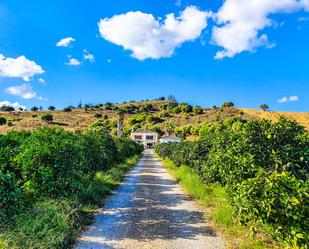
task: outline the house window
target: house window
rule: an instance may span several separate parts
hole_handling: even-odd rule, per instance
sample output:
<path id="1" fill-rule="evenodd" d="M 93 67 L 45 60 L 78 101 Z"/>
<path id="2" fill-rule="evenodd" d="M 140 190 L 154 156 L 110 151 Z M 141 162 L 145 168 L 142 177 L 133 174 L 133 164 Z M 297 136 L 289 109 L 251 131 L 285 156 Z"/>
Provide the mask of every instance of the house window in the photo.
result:
<path id="1" fill-rule="evenodd" d="M 146 136 L 146 140 L 153 140 L 154 138 L 154 136 Z"/>
<path id="2" fill-rule="evenodd" d="M 134 138 L 134 140 L 142 140 L 142 136 L 140 135 L 135 135 Z"/>

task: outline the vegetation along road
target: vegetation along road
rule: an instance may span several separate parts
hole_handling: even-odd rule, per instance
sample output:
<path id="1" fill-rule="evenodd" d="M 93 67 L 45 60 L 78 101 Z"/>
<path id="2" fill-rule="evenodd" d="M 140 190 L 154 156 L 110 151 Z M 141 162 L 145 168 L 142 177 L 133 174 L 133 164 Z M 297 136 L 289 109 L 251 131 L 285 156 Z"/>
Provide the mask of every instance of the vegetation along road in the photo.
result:
<path id="1" fill-rule="evenodd" d="M 224 248 L 224 241 L 215 231 L 208 227 L 207 223 L 203 218 L 203 211 L 198 208 L 184 193 L 180 187 L 176 182 L 163 167 L 160 161 L 154 157 L 152 150 L 146 150 L 142 158 L 133 170 L 127 174 L 126 178 L 115 194 L 109 199 L 104 207 L 96 216 L 94 224 L 79 238 L 75 247 L 76 249 L 101 248 L 132 248 L 136 249 L 141 248 L 200 248 L 207 249 Z"/>

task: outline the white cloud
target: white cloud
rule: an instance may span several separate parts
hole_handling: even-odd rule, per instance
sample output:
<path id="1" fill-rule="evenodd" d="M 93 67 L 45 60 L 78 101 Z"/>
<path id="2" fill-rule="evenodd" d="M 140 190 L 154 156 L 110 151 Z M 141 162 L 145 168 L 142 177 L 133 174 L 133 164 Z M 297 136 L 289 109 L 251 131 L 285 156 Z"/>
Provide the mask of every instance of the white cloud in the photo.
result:
<path id="1" fill-rule="evenodd" d="M 132 56 L 140 61 L 148 58 L 157 59 L 164 57 L 171 57 L 173 54 L 176 48 L 181 46 L 181 44 L 187 41 L 192 41 L 198 38 L 207 25 L 207 18 L 210 17 L 210 13 L 198 10 L 195 6 L 188 7 L 177 17 L 173 14 L 168 14 L 165 20 L 161 22 L 160 19 L 156 19 L 153 15 L 140 12 L 130 12 L 120 15 L 116 15 L 110 18 L 101 19 L 98 24 L 100 33 L 103 38 L 110 42 L 123 47 L 126 50 L 132 51 Z"/>
<path id="2" fill-rule="evenodd" d="M 93 54 L 90 54 L 85 48 L 83 51 L 83 59 L 86 60 L 87 60 L 91 63 L 95 62 L 95 58 Z"/>
<path id="3" fill-rule="evenodd" d="M 215 59 L 221 59 L 225 57 L 232 57 L 237 54 L 246 51 L 254 52 L 256 48 L 261 46 L 272 47 L 271 43 L 270 43 L 266 34 L 260 34 L 260 31 L 267 27 L 274 26 L 279 26 L 269 16 L 273 14 L 282 13 L 290 13 L 298 11 L 302 9 L 309 10 L 309 0 L 248 0 L 226 0 L 223 5 L 214 16 L 216 23 L 221 26 L 213 27 L 212 40 L 212 44 L 213 44 L 223 47 L 223 50 L 217 52 Z"/>
<path id="4" fill-rule="evenodd" d="M 19 108 L 26 109 L 26 106 L 22 105 L 17 102 L 12 103 L 8 101 L 4 101 L 0 102 L 0 107 L 5 106 L 9 106 L 14 108 L 17 109 Z"/>
<path id="5" fill-rule="evenodd" d="M 38 99 L 43 101 L 47 101 L 49 99 L 39 96 Z"/>
<path id="6" fill-rule="evenodd" d="M 18 96 L 24 99 L 31 99 L 37 97 L 37 93 L 34 91 L 33 90 L 32 85 L 28 83 L 24 83 L 24 84 L 18 86 L 14 86 L 6 88 L 5 91 L 7 93 L 13 95 Z"/>
<path id="7" fill-rule="evenodd" d="M 287 97 L 283 97 L 277 100 L 278 103 L 283 103 L 288 102 L 288 98 Z"/>
<path id="8" fill-rule="evenodd" d="M 45 79 L 41 78 L 40 78 L 37 80 L 40 84 L 45 85 L 46 83 Z"/>
<path id="9" fill-rule="evenodd" d="M 25 56 L 20 56 L 16 58 L 7 58 L 2 54 L 0 54 L 0 77 L 4 77 L 21 78 L 26 81 L 29 81 L 31 77 L 35 75 L 44 73 L 44 71 L 41 66 L 37 64 L 33 61 L 28 60 Z"/>
<path id="10" fill-rule="evenodd" d="M 37 94 L 33 89 L 32 85 L 28 83 L 24 83 L 24 84 L 16 86 L 12 86 L 5 89 L 5 92 L 12 95 L 18 96 L 24 99 L 28 99 L 37 98 L 41 100 L 46 100 L 46 99 L 42 97 L 37 95 Z"/>
<path id="11" fill-rule="evenodd" d="M 71 66 L 77 66 L 81 64 L 82 63 L 78 60 L 74 58 L 69 58 L 69 61 L 66 63 L 64 64 Z"/>
<path id="12" fill-rule="evenodd" d="M 277 100 L 278 103 L 293 102 L 294 102 L 299 100 L 298 96 L 292 96 L 288 97 L 283 97 Z"/>
<path id="13" fill-rule="evenodd" d="M 76 40 L 72 37 L 66 37 L 68 38 L 64 38 L 57 42 L 56 45 L 58 47 L 69 47 L 71 43 L 75 41 Z"/>
<path id="14" fill-rule="evenodd" d="M 290 96 L 289 99 L 289 101 L 298 101 L 299 100 L 298 96 Z"/>

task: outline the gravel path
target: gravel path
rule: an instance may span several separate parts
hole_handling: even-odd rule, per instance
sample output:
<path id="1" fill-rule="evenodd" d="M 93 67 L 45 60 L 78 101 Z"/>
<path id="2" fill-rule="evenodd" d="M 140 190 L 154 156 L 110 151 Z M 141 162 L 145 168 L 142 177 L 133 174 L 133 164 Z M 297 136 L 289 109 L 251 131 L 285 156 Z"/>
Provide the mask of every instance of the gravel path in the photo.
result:
<path id="1" fill-rule="evenodd" d="M 219 249 L 224 248 L 224 241 L 210 228 L 207 225 L 203 218 L 203 213 L 184 193 L 181 188 L 163 167 L 160 161 L 155 158 L 151 150 L 146 150 L 142 158 L 132 171 L 128 173 L 123 182 L 114 195 L 109 198 L 104 206 L 96 216 L 94 224 L 78 239 L 75 249 L 94 249 L 129 248 L 138 249 L 142 248 L 157 249 L 177 249 L 181 248 L 188 249 Z"/>

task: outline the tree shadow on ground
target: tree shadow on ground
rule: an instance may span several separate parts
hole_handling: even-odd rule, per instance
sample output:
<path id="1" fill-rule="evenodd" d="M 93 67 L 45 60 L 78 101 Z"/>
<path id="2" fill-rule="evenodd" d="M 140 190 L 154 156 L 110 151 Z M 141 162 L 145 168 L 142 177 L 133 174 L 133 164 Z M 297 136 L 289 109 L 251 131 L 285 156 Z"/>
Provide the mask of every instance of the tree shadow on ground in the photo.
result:
<path id="1" fill-rule="evenodd" d="M 124 182 L 113 197 L 109 201 L 102 211 L 96 218 L 96 224 L 87 231 L 85 237 L 92 238 L 88 247 L 87 240 L 82 240 L 83 248 L 112 248 L 106 247 L 104 241 L 112 241 L 117 243 L 117 241 L 130 240 L 146 242 L 158 239 L 165 240 L 184 239 L 195 240 L 202 236 L 217 237 L 216 233 L 212 228 L 208 227 L 203 218 L 203 212 L 199 211 L 195 208 L 192 208 L 192 204 L 187 196 L 177 191 L 178 187 L 175 181 L 165 177 L 163 168 L 158 166 L 159 161 L 146 156 L 143 166 L 137 166 L 136 169 L 129 173 Z M 100 238 L 96 246 L 91 246 L 93 243 L 93 238 Z"/>

